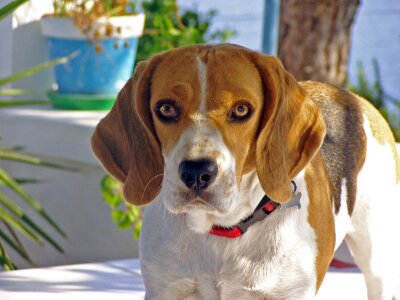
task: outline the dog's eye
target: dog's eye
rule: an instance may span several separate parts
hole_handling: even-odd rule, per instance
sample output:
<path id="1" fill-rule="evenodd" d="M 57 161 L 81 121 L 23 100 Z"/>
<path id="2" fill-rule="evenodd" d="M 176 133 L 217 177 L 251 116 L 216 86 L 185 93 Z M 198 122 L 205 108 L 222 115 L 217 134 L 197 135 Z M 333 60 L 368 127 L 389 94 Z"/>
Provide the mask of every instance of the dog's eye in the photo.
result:
<path id="1" fill-rule="evenodd" d="M 173 122 L 178 120 L 178 110 L 176 106 L 173 102 L 162 102 L 157 105 L 157 107 L 156 112 L 158 117 L 163 121 L 170 122 L 172 121 Z"/>
<path id="2" fill-rule="evenodd" d="M 246 104 L 242 103 L 238 104 L 236 104 L 233 108 L 230 117 L 232 120 L 236 120 L 241 121 L 246 119 L 250 117 L 252 111 L 250 106 Z"/>

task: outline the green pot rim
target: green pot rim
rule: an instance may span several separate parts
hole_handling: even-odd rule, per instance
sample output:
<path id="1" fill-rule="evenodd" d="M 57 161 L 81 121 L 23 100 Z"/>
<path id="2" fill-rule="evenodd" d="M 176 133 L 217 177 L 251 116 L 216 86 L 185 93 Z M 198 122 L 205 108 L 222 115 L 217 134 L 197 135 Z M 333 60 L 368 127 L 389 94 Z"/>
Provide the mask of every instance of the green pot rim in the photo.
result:
<path id="1" fill-rule="evenodd" d="M 59 109 L 70 110 L 107 110 L 111 109 L 116 99 L 117 95 L 86 94 L 66 94 L 58 93 L 54 91 L 48 92 L 48 96 L 54 107 Z"/>

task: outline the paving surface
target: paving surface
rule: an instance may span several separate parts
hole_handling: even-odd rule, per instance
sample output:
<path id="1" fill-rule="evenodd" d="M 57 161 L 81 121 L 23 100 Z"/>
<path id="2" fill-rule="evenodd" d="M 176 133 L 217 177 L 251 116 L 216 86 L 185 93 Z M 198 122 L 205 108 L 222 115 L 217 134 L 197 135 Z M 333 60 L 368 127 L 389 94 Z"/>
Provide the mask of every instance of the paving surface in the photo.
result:
<path id="1" fill-rule="evenodd" d="M 76 300 L 80 299 L 89 300 L 93 299 L 98 300 L 108 299 L 115 300 L 133 300 L 144 299 L 145 292 L 140 270 L 139 261 L 135 259 L 110 261 L 102 263 L 82 264 L 45 268 L 20 270 L 9 272 L 0 272 L 0 300 L 55 300 Z M 367 299 L 365 286 L 362 274 L 356 269 L 337 270 L 332 269 L 327 275 L 319 292 L 317 300 L 340 300 L 358 300 Z"/>

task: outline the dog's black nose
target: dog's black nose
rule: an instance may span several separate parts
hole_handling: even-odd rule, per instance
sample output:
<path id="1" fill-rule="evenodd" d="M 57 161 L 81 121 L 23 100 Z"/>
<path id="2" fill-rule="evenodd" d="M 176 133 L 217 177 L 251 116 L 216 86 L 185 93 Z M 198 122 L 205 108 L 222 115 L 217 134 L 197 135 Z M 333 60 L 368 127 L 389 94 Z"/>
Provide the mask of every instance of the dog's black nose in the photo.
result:
<path id="1" fill-rule="evenodd" d="M 189 188 L 197 191 L 202 189 L 206 189 L 215 179 L 218 173 L 218 167 L 215 161 L 208 160 L 205 159 L 201 160 L 186 160 L 180 163 L 179 167 L 179 171 L 180 177 L 184 184 Z"/>

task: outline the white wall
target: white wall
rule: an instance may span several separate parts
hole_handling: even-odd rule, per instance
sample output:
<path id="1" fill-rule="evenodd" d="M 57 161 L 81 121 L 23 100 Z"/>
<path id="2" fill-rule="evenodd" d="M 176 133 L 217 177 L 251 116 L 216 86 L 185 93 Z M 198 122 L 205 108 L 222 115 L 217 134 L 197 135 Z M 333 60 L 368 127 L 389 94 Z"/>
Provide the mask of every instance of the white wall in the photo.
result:
<path id="1" fill-rule="evenodd" d="M 12 70 L 12 48 L 11 46 L 13 41 L 12 36 L 12 31 L 10 30 L 12 26 L 12 17 L 10 16 L 0 22 L 0 41 L 1 39 L 0 48 L 0 78 L 5 77 L 11 74 Z M 9 2 L 9 0 L 0 0 L 0 7 L 1 7 Z"/>
<path id="2" fill-rule="evenodd" d="M 100 183 L 105 173 L 91 151 L 90 140 L 94 127 L 106 112 L 77 112 L 55 111 L 45 107 L 36 106 L 32 108 L 0 109 L 0 134 L 3 138 L 2 145 L 17 146 L 23 146 L 26 151 L 40 158 L 71 167 L 76 168 L 75 172 L 61 170 L 21 164 L 13 162 L 1 161 L 1 167 L 6 169 L 11 175 L 17 178 L 31 178 L 40 180 L 40 183 L 25 185 L 26 190 L 42 205 L 68 235 L 67 239 L 62 238 L 18 197 L 9 192 L 11 199 L 28 211 L 30 216 L 56 239 L 65 250 L 65 254 L 60 254 L 48 245 L 40 246 L 24 238 L 20 235 L 28 252 L 39 266 L 46 266 L 90 262 L 138 257 L 138 242 L 132 239 L 132 231 L 120 231 L 112 221 L 110 210 L 101 195 Z M 32 267 L 20 258 L 20 257 L 8 247 L 11 256 L 19 268 Z"/>

